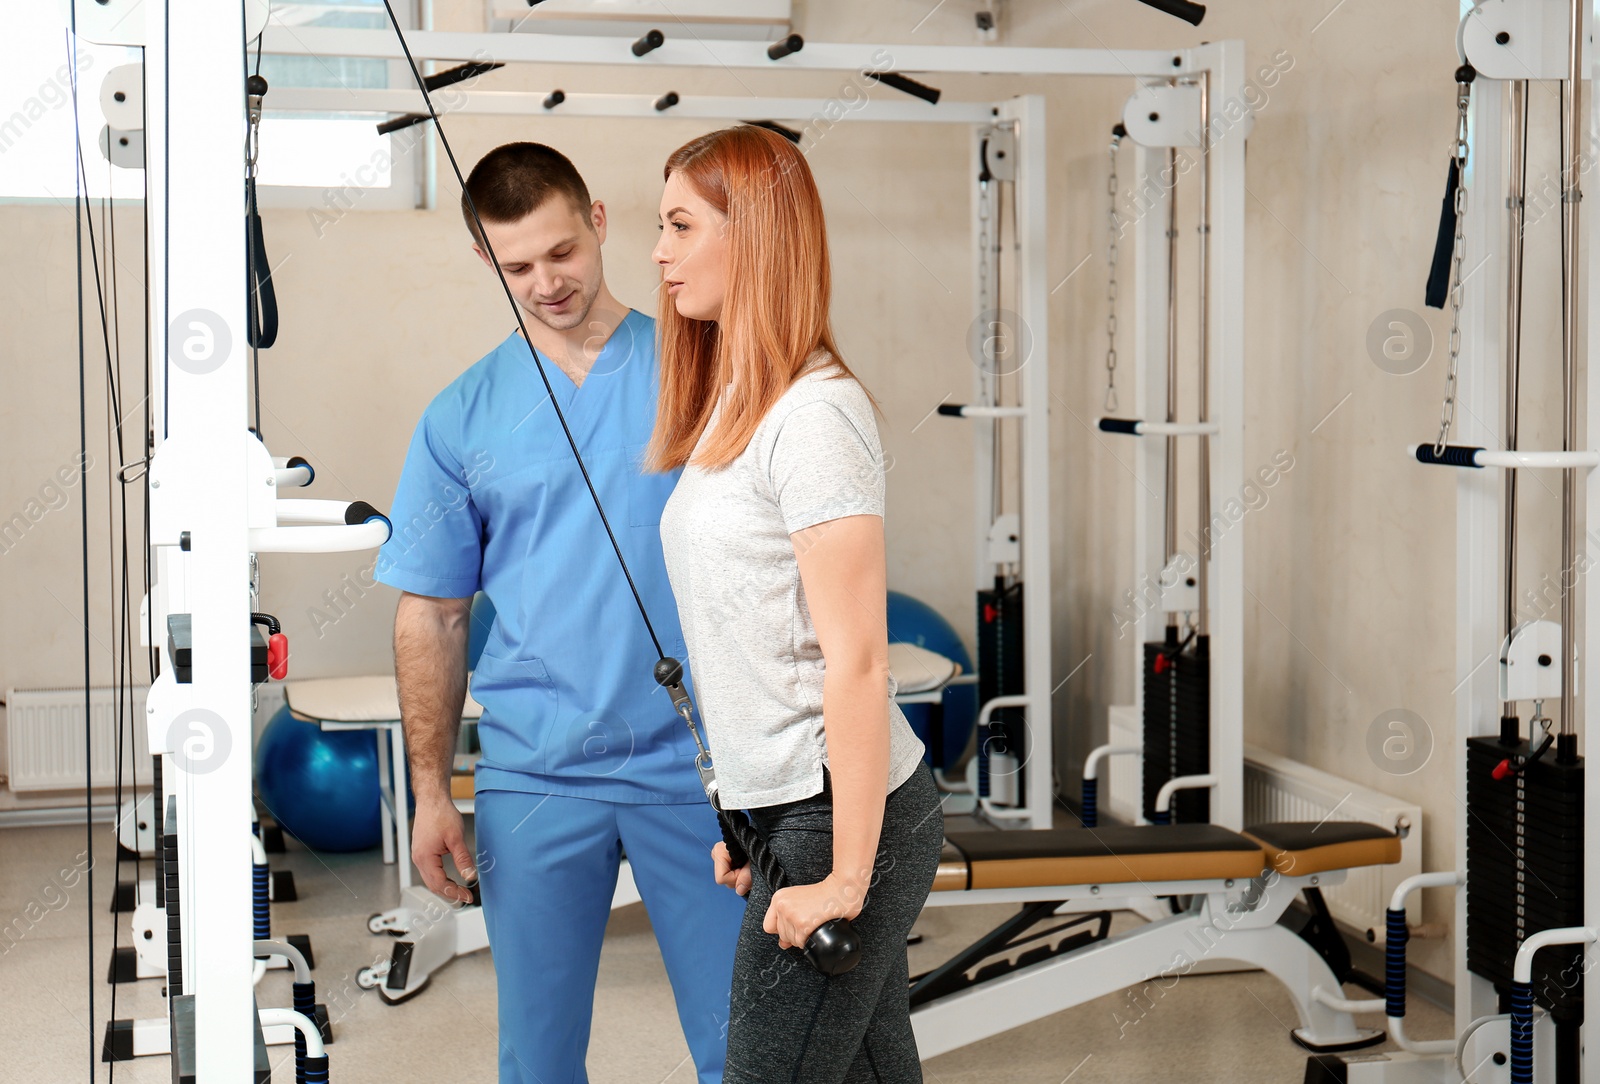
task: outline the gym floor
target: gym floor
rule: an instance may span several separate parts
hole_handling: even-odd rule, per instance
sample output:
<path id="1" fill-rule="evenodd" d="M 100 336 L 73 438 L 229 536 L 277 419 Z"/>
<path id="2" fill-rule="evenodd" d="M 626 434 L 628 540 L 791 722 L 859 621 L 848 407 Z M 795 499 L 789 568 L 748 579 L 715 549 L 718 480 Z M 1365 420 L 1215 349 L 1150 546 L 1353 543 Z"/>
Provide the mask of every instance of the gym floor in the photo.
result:
<path id="1" fill-rule="evenodd" d="M 1303 1079 L 1305 1053 L 1288 1037 L 1294 1009 L 1276 982 L 1259 973 L 1184 976 L 1165 991 L 1151 985 L 1148 998 L 1120 992 L 928 1061 L 923 1068 L 929 1084 L 1091 1084 L 1171 1078 L 1178 1065 L 1186 1081 L 1295 1084 Z M 335 1042 L 329 1047 L 331 1075 L 340 1084 L 407 1084 L 412 1081 L 490 1082 L 496 1079 L 496 987 L 488 952 L 458 959 L 436 974 L 430 986 L 407 1004 L 390 1005 L 354 984 L 355 971 L 389 954 L 389 939 L 366 933 L 367 915 L 399 902 L 394 870 L 381 864 L 378 850 L 342 855 L 312 853 L 291 839 L 288 853 L 272 856 L 273 868 L 293 870 L 300 899 L 273 906 L 273 934 L 307 933 L 313 944 L 318 997 L 334 1016 Z M 45 913 L 16 943 L 0 938 L 0 1018 L 5 1038 L 0 1082 L 82 1079 L 91 1044 L 87 984 L 94 990 L 94 1048 L 97 1052 L 114 993 L 105 978 L 115 924 L 108 905 L 114 859 L 107 827 L 96 826 L 93 976 L 88 970 L 84 881 L 60 894 L 58 870 L 71 867 L 86 845 L 82 828 L 0 829 L 0 930 L 35 905 Z M 636 904 L 613 913 L 601 959 L 588 1064 L 592 1084 L 694 1084 L 694 1075 L 645 908 Z M 912 973 L 935 965 L 1013 911 L 999 905 L 929 908 L 916 926 L 924 941 L 910 949 Z M 115 1016 L 127 1019 L 161 1014 L 158 979 L 116 986 Z M 1413 997 L 1407 1029 L 1417 1039 L 1449 1035 L 1449 1015 Z M 171 1078 L 167 1057 L 151 1057 L 117 1065 L 115 1077 L 133 1084 L 166 1084 Z M 288 971 L 269 972 L 259 987 L 263 1004 L 290 1004 Z M 270 1048 L 276 1083 L 293 1081 L 292 1047 Z M 1381 1016 L 1360 1019 L 1361 1024 L 1380 1027 Z M 129 943 L 124 919 L 120 943 Z"/>

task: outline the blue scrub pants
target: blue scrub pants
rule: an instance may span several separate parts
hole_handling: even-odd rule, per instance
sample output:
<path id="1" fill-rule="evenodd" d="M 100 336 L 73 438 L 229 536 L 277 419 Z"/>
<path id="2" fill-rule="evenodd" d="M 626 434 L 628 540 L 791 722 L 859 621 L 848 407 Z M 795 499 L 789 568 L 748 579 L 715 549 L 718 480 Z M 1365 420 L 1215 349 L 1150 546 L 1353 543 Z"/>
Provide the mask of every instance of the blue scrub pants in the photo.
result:
<path id="1" fill-rule="evenodd" d="M 623 848 L 652 923 L 700 1084 L 721 1084 L 733 963 L 745 900 L 713 881 L 710 849 L 721 837 L 711 806 L 627 804 L 503 790 L 484 790 L 475 795 L 476 844 L 486 925 L 498 983 L 500 1084 L 588 1084 L 585 1065 L 598 963 Z"/>

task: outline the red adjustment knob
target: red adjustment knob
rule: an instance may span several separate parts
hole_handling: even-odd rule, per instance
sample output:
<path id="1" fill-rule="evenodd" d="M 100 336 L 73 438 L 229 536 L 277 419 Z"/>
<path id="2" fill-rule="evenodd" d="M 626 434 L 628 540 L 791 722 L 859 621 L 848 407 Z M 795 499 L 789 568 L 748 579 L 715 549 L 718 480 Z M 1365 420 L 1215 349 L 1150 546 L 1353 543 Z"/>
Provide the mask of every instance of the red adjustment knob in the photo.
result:
<path id="1" fill-rule="evenodd" d="M 998 612 L 992 604 L 985 603 L 983 610 L 983 619 L 984 623 L 993 623 L 998 615 Z"/>
<path id="2" fill-rule="evenodd" d="M 1156 675 L 1162 675 L 1172 667 L 1172 661 L 1170 657 L 1164 653 L 1159 653 L 1155 658 L 1153 664 L 1153 670 Z"/>
<path id="3" fill-rule="evenodd" d="M 285 679 L 288 673 L 289 649 L 286 635 L 280 632 L 271 634 L 268 638 L 268 664 L 269 674 L 272 679 L 279 680 Z"/>
<path id="4" fill-rule="evenodd" d="M 1497 781 L 1502 781 L 1512 776 L 1515 772 L 1512 762 L 1508 759 L 1503 760 L 1493 768 L 1491 774 L 1493 779 Z"/>

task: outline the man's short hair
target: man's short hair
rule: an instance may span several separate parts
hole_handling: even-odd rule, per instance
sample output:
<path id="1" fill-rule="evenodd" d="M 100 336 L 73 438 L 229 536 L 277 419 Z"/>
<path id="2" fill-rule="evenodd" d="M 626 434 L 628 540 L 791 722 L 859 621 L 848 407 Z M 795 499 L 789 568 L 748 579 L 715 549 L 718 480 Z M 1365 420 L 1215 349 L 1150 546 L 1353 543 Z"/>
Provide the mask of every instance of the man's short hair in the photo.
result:
<path id="1" fill-rule="evenodd" d="M 503 145 L 491 151 L 478 162 L 467 179 L 461 201 L 462 216 L 478 245 L 485 246 L 472 215 L 473 205 L 484 222 L 512 223 L 520 220 L 557 196 L 564 197 L 587 223 L 591 201 L 586 185 L 569 159 L 546 145 L 529 142 L 518 142 Z"/>

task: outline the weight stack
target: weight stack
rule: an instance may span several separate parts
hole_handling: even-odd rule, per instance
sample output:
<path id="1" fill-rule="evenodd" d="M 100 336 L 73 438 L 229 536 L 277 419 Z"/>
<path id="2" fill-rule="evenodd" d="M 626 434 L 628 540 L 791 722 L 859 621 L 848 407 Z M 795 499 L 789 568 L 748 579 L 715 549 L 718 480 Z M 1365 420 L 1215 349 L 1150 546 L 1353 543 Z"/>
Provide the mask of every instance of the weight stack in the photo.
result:
<path id="1" fill-rule="evenodd" d="M 154 856 L 155 907 L 164 908 L 165 880 L 164 869 L 165 847 L 165 809 L 166 805 L 162 771 L 162 754 L 155 754 L 152 758 L 152 796 Z"/>
<path id="2" fill-rule="evenodd" d="M 1020 581 L 1005 587 L 997 580 L 995 589 L 978 591 L 978 701 L 980 705 L 995 697 L 1024 693 L 1023 642 L 1023 595 Z M 1024 709 L 1019 707 L 999 708 L 991 714 L 988 733 L 978 735 L 980 779 L 980 794 L 988 796 L 989 754 L 1013 756 L 1020 765 L 1027 757 Z M 1026 804 L 1023 773 L 1016 776 L 1018 804 Z"/>
<path id="3" fill-rule="evenodd" d="M 1155 820 L 1155 803 L 1161 787 L 1175 777 L 1209 772 L 1209 654 L 1207 640 L 1198 637 L 1192 650 L 1179 652 L 1176 643 L 1150 642 L 1144 643 L 1143 696 L 1143 817 Z M 1210 823 L 1209 790 L 1196 789 L 1177 792 L 1172 805 L 1172 823 Z"/>
<path id="4" fill-rule="evenodd" d="M 1583 762 L 1558 763 L 1553 752 L 1530 764 L 1522 763 L 1533 751 L 1527 741 L 1508 745 L 1491 736 L 1468 740 L 1467 773 L 1467 960 L 1470 971 L 1492 982 L 1504 997 L 1512 985 L 1515 954 L 1522 940 L 1545 929 L 1583 925 L 1582 872 L 1583 850 Z M 1582 1021 L 1583 945 L 1555 945 L 1539 951 L 1533 961 L 1533 987 L 1536 1003 L 1549 1011 L 1559 1024 Z M 1494 780 L 1492 770 L 1505 759 L 1522 768 L 1511 778 Z"/>
<path id="5" fill-rule="evenodd" d="M 164 903 L 167 922 L 168 982 L 169 997 L 175 998 L 184 992 L 181 944 L 182 940 L 179 877 L 179 839 L 177 833 L 176 796 L 167 797 L 166 811 L 162 824 L 161 846 L 162 860 L 162 878 L 165 882 Z"/>

